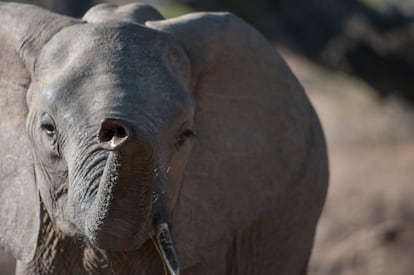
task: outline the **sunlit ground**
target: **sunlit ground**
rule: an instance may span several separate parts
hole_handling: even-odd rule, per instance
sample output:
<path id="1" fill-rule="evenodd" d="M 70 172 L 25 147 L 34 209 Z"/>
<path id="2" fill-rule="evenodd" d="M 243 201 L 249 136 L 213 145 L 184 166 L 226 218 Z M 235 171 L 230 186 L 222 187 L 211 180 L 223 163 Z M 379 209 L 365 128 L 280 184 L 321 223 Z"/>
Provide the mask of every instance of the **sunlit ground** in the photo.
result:
<path id="1" fill-rule="evenodd" d="M 414 269 L 414 183 L 414 110 L 396 98 L 380 99 L 373 90 L 362 82 L 345 74 L 328 71 L 306 61 L 286 51 L 281 51 L 304 86 L 320 116 L 326 134 L 329 147 L 331 172 L 331 182 L 327 202 L 319 226 L 315 245 L 309 271 L 313 275 L 333 274 L 374 275 L 388 274 L 411 275 Z"/>

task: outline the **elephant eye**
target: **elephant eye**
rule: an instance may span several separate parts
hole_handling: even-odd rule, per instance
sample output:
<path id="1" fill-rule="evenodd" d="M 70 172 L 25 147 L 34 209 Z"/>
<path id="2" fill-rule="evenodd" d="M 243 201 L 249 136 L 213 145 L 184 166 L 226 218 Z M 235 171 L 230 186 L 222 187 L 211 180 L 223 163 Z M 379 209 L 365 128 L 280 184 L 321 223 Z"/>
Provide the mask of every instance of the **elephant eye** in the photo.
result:
<path id="1" fill-rule="evenodd" d="M 53 153 L 53 156 L 60 156 L 60 148 L 58 142 L 58 135 L 55 122 L 51 116 L 47 114 L 44 114 L 41 119 L 40 124 L 40 128 L 43 134 L 42 138 L 43 142 L 46 146 L 50 147 Z"/>
<path id="2" fill-rule="evenodd" d="M 42 124 L 41 127 L 46 133 L 49 137 L 53 137 L 55 134 L 55 129 L 54 125 L 50 124 Z"/>
<path id="3" fill-rule="evenodd" d="M 195 134 L 193 130 L 187 128 L 183 130 L 182 130 L 178 137 L 177 136 L 176 143 L 176 147 L 177 149 L 185 144 L 186 140 L 195 136 Z"/>
<path id="4" fill-rule="evenodd" d="M 53 120 L 49 115 L 45 114 L 42 118 L 40 127 L 45 133 L 49 138 L 55 138 L 56 136 L 56 129 L 55 124 Z"/>

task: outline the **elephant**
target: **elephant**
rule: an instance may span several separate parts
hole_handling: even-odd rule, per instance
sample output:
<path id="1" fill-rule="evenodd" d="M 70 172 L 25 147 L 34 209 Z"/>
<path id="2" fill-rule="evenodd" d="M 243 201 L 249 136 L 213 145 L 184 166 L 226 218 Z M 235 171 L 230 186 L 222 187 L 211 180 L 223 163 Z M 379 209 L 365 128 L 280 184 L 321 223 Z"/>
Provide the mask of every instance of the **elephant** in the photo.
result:
<path id="1" fill-rule="evenodd" d="M 166 20 L 153 6 L 137 3 L 118 6 L 104 3 L 93 7 L 80 19 L 56 14 L 30 4 L 0 3 L 0 113 L 1 117 L 0 148 L 0 247 L 17 259 L 16 274 L 305 274 L 317 224 L 326 196 L 329 174 L 326 143 L 318 117 L 300 84 L 273 46 L 253 28 L 237 16 L 226 12 L 197 12 Z"/>

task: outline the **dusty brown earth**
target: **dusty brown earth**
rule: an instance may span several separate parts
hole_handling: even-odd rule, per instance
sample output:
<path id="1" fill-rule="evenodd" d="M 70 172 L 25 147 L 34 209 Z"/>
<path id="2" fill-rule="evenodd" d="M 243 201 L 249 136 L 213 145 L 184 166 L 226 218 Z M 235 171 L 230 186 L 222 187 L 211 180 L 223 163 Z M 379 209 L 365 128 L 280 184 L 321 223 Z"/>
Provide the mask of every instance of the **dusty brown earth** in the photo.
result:
<path id="1" fill-rule="evenodd" d="M 306 89 L 319 114 L 326 134 L 329 147 L 331 174 L 331 183 L 327 202 L 319 225 L 314 249 L 309 270 L 310 275 L 374 275 L 388 274 L 408 275 L 414 272 L 414 169 L 414 110 L 396 99 L 383 100 L 378 98 L 373 90 L 362 82 L 346 75 L 325 70 L 287 51 L 281 50 L 283 55 Z M 13 261 L 0 253 L 0 275 L 12 274 L 14 267 Z"/>
<path id="2" fill-rule="evenodd" d="M 327 138 L 329 149 L 331 173 L 331 183 L 326 205 L 319 224 L 315 245 L 310 265 L 309 274 L 314 275 L 380 275 L 384 274 L 407 275 L 414 274 L 414 122 L 414 109 L 394 98 L 382 99 L 378 98 L 375 92 L 362 82 L 346 75 L 324 70 L 296 56 L 283 52 L 289 64 L 303 84 L 320 116 Z"/>

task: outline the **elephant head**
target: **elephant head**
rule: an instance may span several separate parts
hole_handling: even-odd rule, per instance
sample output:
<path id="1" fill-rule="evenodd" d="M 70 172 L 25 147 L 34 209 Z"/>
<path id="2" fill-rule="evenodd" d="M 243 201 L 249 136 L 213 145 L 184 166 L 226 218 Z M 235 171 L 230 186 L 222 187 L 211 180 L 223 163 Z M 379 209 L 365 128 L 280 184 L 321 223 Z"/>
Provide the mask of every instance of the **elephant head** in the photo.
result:
<path id="1" fill-rule="evenodd" d="M 0 57 L 1 126 L 0 195 L 0 245 L 23 262 L 29 262 L 36 251 L 42 216 L 48 215 L 55 226 L 66 235 L 83 240 L 91 246 L 108 251 L 138 250 L 154 231 L 158 231 L 160 241 L 169 234 L 162 225 L 168 224 L 179 196 L 197 189 L 217 194 L 216 203 L 228 214 L 234 202 L 232 195 L 241 199 L 261 188 L 250 185 L 251 181 L 268 182 L 263 179 L 276 173 L 281 184 L 268 191 L 290 189 L 282 185 L 305 173 L 303 166 L 309 156 L 317 152 L 322 160 L 314 170 L 326 170 L 323 140 L 316 117 L 300 86 L 285 64 L 271 46 L 254 30 L 240 19 L 228 13 L 199 13 L 164 21 L 160 14 L 145 5 L 135 4 L 117 8 L 110 5 L 101 5 L 92 9 L 80 20 L 57 15 L 30 5 L 0 4 Z M 318 205 L 313 224 L 315 224 L 323 202 L 326 180 L 324 176 L 319 181 Z M 272 195 L 264 195 L 263 200 L 250 206 L 258 211 L 268 210 Z M 231 182 L 233 177 L 240 187 L 220 187 L 217 182 Z M 236 214 L 244 224 L 255 215 L 254 211 L 249 214 Z M 182 185 L 189 178 L 196 186 Z M 242 170 L 247 176 L 230 175 Z M 226 162 L 229 168 L 220 172 Z"/>

